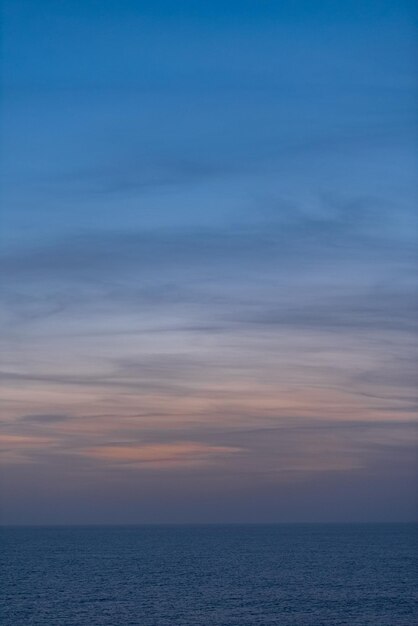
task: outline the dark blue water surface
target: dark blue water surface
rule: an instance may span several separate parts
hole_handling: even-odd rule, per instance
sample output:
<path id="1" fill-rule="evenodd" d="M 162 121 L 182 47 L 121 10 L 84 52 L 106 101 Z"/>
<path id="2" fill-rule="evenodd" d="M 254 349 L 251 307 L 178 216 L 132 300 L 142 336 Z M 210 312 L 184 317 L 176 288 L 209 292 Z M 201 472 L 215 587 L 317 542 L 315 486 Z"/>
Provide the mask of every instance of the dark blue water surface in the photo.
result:
<path id="1" fill-rule="evenodd" d="M 1 626 L 55 625 L 60 626 L 250 626 L 275 624 L 279 626 L 338 625 L 410 626 L 417 623 L 417 525 L 304 525 L 232 526 L 176 526 L 45 528 L 2 528 L 1 533 L 2 558 L 1 571 Z"/>

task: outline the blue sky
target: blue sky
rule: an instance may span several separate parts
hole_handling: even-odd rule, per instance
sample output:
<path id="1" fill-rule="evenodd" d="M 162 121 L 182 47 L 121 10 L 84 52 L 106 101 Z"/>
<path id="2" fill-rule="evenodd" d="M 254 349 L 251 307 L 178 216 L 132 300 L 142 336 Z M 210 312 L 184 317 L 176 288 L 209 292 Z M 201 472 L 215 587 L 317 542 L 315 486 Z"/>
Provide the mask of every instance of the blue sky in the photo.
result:
<path id="1" fill-rule="evenodd" d="M 3 93 L 3 164 L 2 261 L 4 270 L 2 364 L 5 392 L 0 436 L 4 453 L 3 518 L 7 523 L 52 522 L 407 520 L 415 517 L 416 416 L 416 109 L 415 8 L 408 2 L 46 2 L 4 2 Z"/>

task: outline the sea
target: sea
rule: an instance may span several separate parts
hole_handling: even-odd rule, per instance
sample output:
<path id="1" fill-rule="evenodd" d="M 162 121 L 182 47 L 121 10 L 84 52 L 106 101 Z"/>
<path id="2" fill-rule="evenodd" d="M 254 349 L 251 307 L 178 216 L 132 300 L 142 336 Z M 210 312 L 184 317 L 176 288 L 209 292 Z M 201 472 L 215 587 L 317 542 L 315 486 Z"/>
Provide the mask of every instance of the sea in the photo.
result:
<path id="1" fill-rule="evenodd" d="M 412 626 L 418 624 L 417 596 L 418 584 L 418 526 L 413 524 L 303 525 L 232 525 L 88 527 L 3 527 L 0 531 L 1 554 L 1 602 L 0 623 L 4 626 L 344 626 Z"/>

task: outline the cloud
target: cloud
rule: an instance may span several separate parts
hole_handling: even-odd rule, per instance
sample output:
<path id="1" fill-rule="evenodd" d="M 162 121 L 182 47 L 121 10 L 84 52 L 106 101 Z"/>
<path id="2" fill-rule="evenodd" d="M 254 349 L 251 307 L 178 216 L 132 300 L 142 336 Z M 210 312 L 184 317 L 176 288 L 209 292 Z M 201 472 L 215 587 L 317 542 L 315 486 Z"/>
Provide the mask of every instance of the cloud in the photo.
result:
<path id="1" fill-rule="evenodd" d="M 285 481 L 296 475 L 303 481 L 315 472 L 354 471 L 371 472 L 375 463 L 381 463 L 386 456 L 391 463 L 396 450 L 401 450 L 406 471 L 413 471 L 418 461 L 414 452 L 418 441 L 418 424 L 414 419 L 407 420 L 400 416 L 381 419 L 358 415 L 356 419 L 330 417 L 287 415 L 282 411 L 251 411 L 246 402 L 233 413 L 220 406 L 206 406 L 206 411 L 199 415 L 186 409 L 162 415 L 142 413 L 135 415 L 74 415 L 65 420 L 35 421 L 16 419 L 3 425 L 2 448 L 8 452 L 4 462 L 31 461 L 41 465 L 55 463 L 61 456 L 75 470 L 94 466 L 100 474 L 107 467 L 129 468 L 136 471 L 175 468 L 200 467 L 210 474 L 251 475 L 261 481 L 274 480 Z"/>
<path id="2" fill-rule="evenodd" d="M 65 422 L 74 418 L 70 415 L 60 414 L 31 414 L 20 417 L 20 421 L 25 423 L 42 424 L 53 424 Z"/>
<path id="3" fill-rule="evenodd" d="M 43 454 L 50 451 L 53 447 L 56 441 L 54 437 L 35 435 L 26 435 L 18 434 L 0 433 L 0 458 L 1 464 L 16 464 L 33 462 L 33 454 L 37 452 Z"/>
<path id="4" fill-rule="evenodd" d="M 59 242 L 3 255 L 5 313 L 8 331 L 17 325 L 40 325 L 48 319 L 64 321 L 67 315 L 79 317 L 78 329 L 80 333 L 100 333 L 100 326 L 88 330 L 85 324 L 92 315 L 105 320 L 106 333 L 129 332 L 129 323 L 136 319 L 133 332 L 147 331 L 158 320 L 159 331 L 181 329 L 204 333 L 230 331 L 238 327 L 303 327 L 315 330 L 401 330 L 412 333 L 416 328 L 416 303 L 412 283 L 413 270 L 416 265 L 412 247 L 401 238 L 391 237 L 370 227 L 368 223 L 382 223 L 371 217 L 355 219 L 347 217 L 351 210 L 349 206 L 337 209 L 327 217 L 309 217 L 299 211 L 265 221 L 261 219 L 252 225 L 184 231 L 155 230 L 151 232 L 101 232 L 70 236 Z M 120 312 L 126 317 L 113 330 L 108 318 L 117 319 Z M 72 322 L 68 327 L 76 330 Z"/>
<path id="5" fill-rule="evenodd" d="M 236 269 L 244 264 L 245 269 L 254 264 L 257 268 L 276 262 L 275 270 L 281 272 L 280 264 L 286 261 L 286 270 L 301 269 L 316 263 L 341 262 L 356 253 L 356 258 L 350 257 L 352 264 L 384 262 L 386 258 L 411 263 L 415 260 L 413 241 L 409 242 L 385 230 L 395 224 L 392 212 L 379 206 L 379 199 L 361 197 L 343 201 L 337 198 L 321 200 L 314 215 L 302 206 L 289 208 L 285 201 L 279 203 L 273 213 L 270 208 L 268 219 L 263 219 L 263 205 L 257 207 L 258 220 L 249 220 L 244 208 L 241 220 L 221 227 L 164 227 L 125 231 L 117 230 L 67 233 L 62 239 L 16 252 L 4 252 L 1 259 L 5 274 L 16 280 L 40 276 L 44 279 L 60 278 L 66 280 L 73 278 L 89 280 L 93 276 L 102 279 L 121 272 L 138 271 L 140 279 L 149 272 L 166 270 L 168 287 L 172 268 L 204 271 L 225 264 Z"/>
<path id="6" fill-rule="evenodd" d="M 322 296 L 310 294 L 297 306 L 286 303 L 281 307 L 274 308 L 262 307 L 259 314 L 249 314 L 247 321 L 255 325 L 310 328 L 326 331 L 330 330 L 345 331 L 361 330 L 378 331 L 396 331 L 417 334 L 418 324 L 416 313 L 418 300 L 415 294 L 408 288 L 398 289 L 394 286 L 381 288 L 377 287 L 366 290 L 359 289 L 350 293 L 343 293 L 329 294 L 325 289 Z"/>
<path id="7" fill-rule="evenodd" d="M 81 453 L 89 458 L 126 467 L 136 467 L 147 466 L 158 469 L 172 469 L 179 467 L 210 464 L 223 457 L 242 452 L 241 448 L 224 446 L 206 445 L 200 442 L 184 441 L 164 444 L 151 444 L 135 445 L 131 444 L 121 445 L 102 445 L 104 446 L 83 449 Z"/>

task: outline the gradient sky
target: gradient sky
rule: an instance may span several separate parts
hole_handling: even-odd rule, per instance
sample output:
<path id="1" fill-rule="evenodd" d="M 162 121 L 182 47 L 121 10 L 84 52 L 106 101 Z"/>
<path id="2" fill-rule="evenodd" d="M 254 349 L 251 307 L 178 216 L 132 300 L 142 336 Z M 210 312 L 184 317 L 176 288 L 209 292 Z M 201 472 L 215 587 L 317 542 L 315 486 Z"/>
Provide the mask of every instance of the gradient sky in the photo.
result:
<path id="1" fill-rule="evenodd" d="M 175 0 L 5 0 L 3 7 L 3 106 L 2 319 L 1 522 L 6 523 L 365 521 L 415 520 L 416 514 L 417 431 L 416 426 L 416 283 L 418 226 L 416 212 L 416 18 L 413 1 Z"/>

